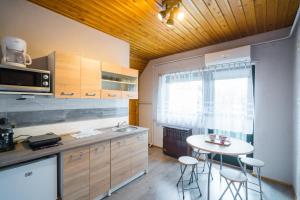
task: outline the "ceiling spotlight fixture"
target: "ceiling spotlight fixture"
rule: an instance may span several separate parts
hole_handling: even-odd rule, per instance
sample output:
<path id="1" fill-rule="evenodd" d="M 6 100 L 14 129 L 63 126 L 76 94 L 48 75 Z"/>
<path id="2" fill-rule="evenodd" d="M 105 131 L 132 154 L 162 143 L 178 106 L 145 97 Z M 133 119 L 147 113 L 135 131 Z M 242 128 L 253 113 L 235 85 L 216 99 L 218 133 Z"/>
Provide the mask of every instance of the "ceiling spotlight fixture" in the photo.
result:
<path id="1" fill-rule="evenodd" d="M 182 21 L 184 18 L 184 12 L 180 9 L 181 3 L 182 5 L 182 0 L 163 0 L 162 3 L 162 11 L 159 12 L 158 15 L 159 20 L 166 23 L 167 26 L 171 27 L 175 24 L 174 23 L 175 18 L 180 21 Z"/>

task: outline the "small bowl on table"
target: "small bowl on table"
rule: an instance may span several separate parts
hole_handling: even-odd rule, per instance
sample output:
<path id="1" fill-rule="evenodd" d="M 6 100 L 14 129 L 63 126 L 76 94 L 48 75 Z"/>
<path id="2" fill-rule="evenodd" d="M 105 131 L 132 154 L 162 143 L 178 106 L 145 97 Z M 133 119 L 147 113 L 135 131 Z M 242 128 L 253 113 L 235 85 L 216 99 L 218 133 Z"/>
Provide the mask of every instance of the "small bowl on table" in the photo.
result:
<path id="1" fill-rule="evenodd" d="M 209 137 L 210 141 L 213 141 L 211 142 L 215 141 L 216 137 L 216 134 L 209 134 Z"/>
<path id="2" fill-rule="evenodd" d="M 219 136 L 220 144 L 223 144 L 224 145 L 227 139 L 227 136 L 223 135 L 221 135 Z"/>

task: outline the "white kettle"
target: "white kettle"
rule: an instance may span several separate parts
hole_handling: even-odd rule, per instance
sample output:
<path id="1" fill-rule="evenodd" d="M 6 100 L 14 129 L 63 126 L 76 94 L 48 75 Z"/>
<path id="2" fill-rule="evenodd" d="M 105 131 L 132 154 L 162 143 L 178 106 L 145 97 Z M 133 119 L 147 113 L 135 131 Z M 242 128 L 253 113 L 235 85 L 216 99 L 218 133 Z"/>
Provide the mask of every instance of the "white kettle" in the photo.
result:
<path id="1" fill-rule="evenodd" d="M 26 65 L 30 65 L 32 62 L 31 58 L 27 53 L 27 46 L 25 41 L 19 38 L 7 36 L 2 38 L 1 43 L 2 55 L 1 64 L 6 65 L 8 65 L 20 67 L 26 67 Z"/>

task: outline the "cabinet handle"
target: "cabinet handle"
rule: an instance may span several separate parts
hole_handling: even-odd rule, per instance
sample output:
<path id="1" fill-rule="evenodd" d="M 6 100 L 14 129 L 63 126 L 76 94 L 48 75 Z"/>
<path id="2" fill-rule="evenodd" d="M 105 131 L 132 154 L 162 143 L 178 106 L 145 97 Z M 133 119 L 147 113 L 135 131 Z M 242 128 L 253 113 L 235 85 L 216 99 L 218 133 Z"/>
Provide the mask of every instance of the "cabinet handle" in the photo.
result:
<path id="1" fill-rule="evenodd" d="M 81 155 L 74 157 L 76 156 L 71 155 L 70 158 L 71 161 L 76 161 L 81 159 L 83 155 L 82 151 L 80 154 Z"/>
<path id="2" fill-rule="evenodd" d="M 73 96 L 74 95 L 73 91 L 72 93 L 69 93 L 61 92 L 61 95 L 68 96 Z"/>
<path id="3" fill-rule="evenodd" d="M 34 173 L 31 171 L 27 172 L 23 175 L 26 177 L 28 177 L 32 175 Z"/>
<path id="4" fill-rule="evenodd" d="M 84 95 L 89 96 L 96 96 L 96 93 L 87 93 Z"/>
<path id="5" fill-rule="evenodd" d="M 116 97 L 116 94 L 108 94 L 109 97 Z"/>
<path id="6" fill-rule="evenodd" d="M 95 148 L 95 152 L 97 152 L 95 153 L 102 152 L 101 153 L 105 151 L 105 146 L 102 146 L 101 148 L 101 152 L 98 147 Z"/>

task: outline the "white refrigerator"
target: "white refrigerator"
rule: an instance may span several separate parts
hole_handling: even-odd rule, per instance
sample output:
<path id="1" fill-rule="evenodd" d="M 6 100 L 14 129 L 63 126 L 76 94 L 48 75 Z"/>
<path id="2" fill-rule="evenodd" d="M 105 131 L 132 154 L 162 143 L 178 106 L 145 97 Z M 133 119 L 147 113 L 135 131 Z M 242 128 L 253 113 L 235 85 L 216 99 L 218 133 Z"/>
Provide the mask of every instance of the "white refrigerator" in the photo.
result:
<path id="1" fill-rule="evenodd" d="M 47 158 L 41 159 L 31 162 L 14 166 L 12 167 L 0 170 L 0 199 L 3 200 L 57 200 L 57 156 L 53 156 Z"/>

